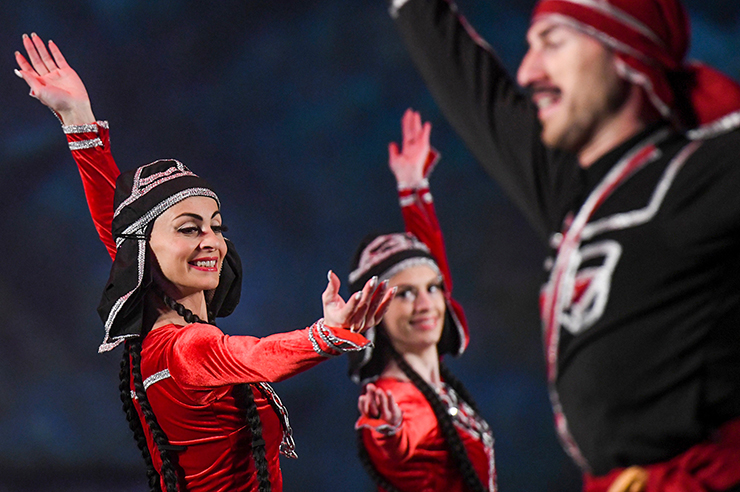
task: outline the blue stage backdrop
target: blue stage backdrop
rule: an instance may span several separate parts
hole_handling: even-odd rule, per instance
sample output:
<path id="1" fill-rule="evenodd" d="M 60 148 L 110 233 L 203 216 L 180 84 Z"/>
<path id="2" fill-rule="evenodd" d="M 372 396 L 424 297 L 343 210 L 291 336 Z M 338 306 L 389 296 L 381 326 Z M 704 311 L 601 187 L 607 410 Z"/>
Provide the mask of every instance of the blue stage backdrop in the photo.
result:
<path id="1" fill-rule="evenodd" d="M 473 339 L 465 356 L 447 362 L 475 395 L 494 431 L 500 490 L 522 492 L 562 492 L 579 490 L 579 474 L 556 442 L 548 400 L 536 309 L 544 247 L 494 182 L 482 172 L 440 113 L 413 66 L 381 0 L 245 1 L 5 0 L 0 7 L 0 123 L 4 129 L 0 145 L 0 250 L 0 310 L 0 491 L 144 491 L 144 465 L 128 429 L 118 397 L 119 350 L 99 356 L 96 351 L 104 333 L 95 309 L 111 263 L 89 218 L 77 171 L 55 117 L 27 94 L 25 83 L 13 75 L 14 51 L 21 48 L 21 33 L 34 31 L 56 41 L 87 85 L 97 118 L 110 121 L 113 153 L 123 170 L 160 158 L 178 158 L 214 184 L 221 196 L 230 237 L 238 247 L 245 266 L 242 302 L 233 316 L 219 323 L 224 332 L 259 336 L 307 326 L 321 316 L 320 297 L 329 268 L 346 280 L 350 259 L 360 239 L 368 232 L 399 230 L 402 226 L 392 176 L 387 168 L 387 142 L 400 139 L 400 116 L 411 105 L 433 124 L 432 141 L 444 157 L 430 181 L 448 246 L 457 297 L 467 310 Z M 289 408 L 300 459 L 282 461 L 286 491 L 371 491 L 372 487 L 356 458 L 353 427 L 358 389 L 346 377 L 346 360 L 338 357 L 275 387 Z M 740 5 L 734 0 L 689 0 L 694 32 L 692 56 L 710 62 L 736 78 L 740 75 Z M 533 0 L 460 0 L 460 8 L 512 71 L 525 51 L 524 34 Z"/>

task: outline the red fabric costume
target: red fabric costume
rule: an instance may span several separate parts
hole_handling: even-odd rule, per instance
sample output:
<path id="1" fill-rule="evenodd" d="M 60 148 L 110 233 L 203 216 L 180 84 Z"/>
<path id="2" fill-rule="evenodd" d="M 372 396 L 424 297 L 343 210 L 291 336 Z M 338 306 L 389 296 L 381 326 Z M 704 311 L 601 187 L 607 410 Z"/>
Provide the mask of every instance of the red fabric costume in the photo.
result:
<path id="1" fill-rule="evenodd" d="M 391 392 L 403 413 L 403 420 L 398 428 L 392 428 L 383 420 L 360 416 L 354 428 L 362 430 L 364 445 L 377 471 L 396 487 L 404 492 L 427 491 L 463 492 L 467 490 L 460 472 L 452 458 L 431 406 L 420 391 L 410 382 L 382 377 L 372 382 L 381 389 Z M 463 324 L 466 337 L 468 332 L 463 310 L 451 297 L 452 284 L 441 231 L 437 219 L 428 185 L 424 183 L 422 187 L 415 189 L 404 188 L 399 190 L 399 199 L 407 231 L 423 241 L 430 249 L 443 275 L 448 307 Z M 495 470 L 492 433 L 487 423 L 446 385 L 438 394 L 447 407 L 472 463 L 482 483 L 491 491 L 495 491 Z"/>
<path id="2" fill-rule="evenodd" d="M 283 491 L 279 454 L 295 457 L 287 413 L 280 400 L 266 382 L 280 381 L 309 368 L 331 356 L 350 350 L 361 350 L 369 342 L 363 336 L 346 330 L 325 327 L 321 319 L 309 328 L 259 338 L 226 335 L 216 327 L 208 324 L 170 325 L 151 331 L 142 342 L 141 370 L 148 399 L 162 429 L 173 447 L 183 447 L 175 452 L 181 491 L 256 491 L 258 484 L 251 452 L 251 437 L 244 410 L 237 408 L 233 394 L 235 385 L 249 382 L 262 424 L 272 491 Z M 93 220 L 101 239 L 114 259 L 116 250 L 111 230 L 113 196 L 119 171 L 110 152 L 108 128 L 104 122 L 64 128 L 80 173 Z M 161 459 L 139 407 L 134 399 L 147 439 L 148 447 L 156 469 L 161 469 Z"/>

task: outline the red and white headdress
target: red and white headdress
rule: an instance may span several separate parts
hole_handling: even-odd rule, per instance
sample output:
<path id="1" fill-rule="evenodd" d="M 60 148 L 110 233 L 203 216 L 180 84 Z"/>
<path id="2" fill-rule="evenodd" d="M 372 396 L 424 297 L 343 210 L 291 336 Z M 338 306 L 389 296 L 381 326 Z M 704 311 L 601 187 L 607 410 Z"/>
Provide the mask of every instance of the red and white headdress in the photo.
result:
<path id="1" fill-rule="evenodd" d="M 687 13 L 679 0 L 540 0 L 533 11 L 532 22 L 547 18 L 566 24 L 598 39 L 617 53 L 621 76 L 642 87 L 653 105 L 663 117 L 684 126 L 691 138 L 700 138 L 714 135 L 740 126 L 740 85 L 727 76 L 704 64 L 685 60 L 690 40 L 690 28 Z"/>

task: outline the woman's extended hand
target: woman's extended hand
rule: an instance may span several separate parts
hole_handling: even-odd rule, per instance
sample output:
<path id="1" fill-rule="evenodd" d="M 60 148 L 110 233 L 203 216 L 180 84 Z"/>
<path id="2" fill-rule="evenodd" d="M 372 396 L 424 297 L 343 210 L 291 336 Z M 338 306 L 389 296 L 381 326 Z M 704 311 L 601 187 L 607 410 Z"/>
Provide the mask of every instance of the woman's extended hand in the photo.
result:
<path id="1" fill-rule="evenodd" d="M 422 124 L 420 114 L 408 108 L 402 118 L 402 148 L 400 152 L 398 146 L 394 141 L 389 144 L 389 166 L 395 177 L 398 184 L 403 186 L 415 188 L 422 183 L 424 176 L 424 168 L 431 149 L 430 142 L 431 123 L 427 122 Z"/>
<path id="2" fill-rule="evenodd" d="M 403 414 L 390 391 L 386 392 L 369 382 L 365 387 L 365 392 L 358 399 L 358 409 L 363 416 L 374 419 L 380 419 L 385 421 L 392 427 L 398 427 L 403 419 Z"/>
<path id="3" fill-rule="evenodd" d="M 36 98 L 56 113 L 65 125 L 76 125 L 94 123 L 95 121 L 88 94 L 82 81 L 77 74 L 67 63 L 61 52 L 54 42 L 49 39 L 48 50 L 39 36 L 32 32 L 30 36 L 23 34 L 23 44 L 28 56 L 28 61 L 19 51 L 14 52 L 20 70 L 16 70 L 16 74 L 25 80 L 31 90 L 30 95 Z"/>
<path id="4" fill-rule="evenodd" d="M 324 322 L 326 326 L 337 328 L 345 328 L 357 333 L 361 333 L 368 328 L 377 325 L 381 320 L 395 292 L 395 288 L 389 290 L 387 281 L 379 284 L 376 277 L 369 280 L 362 290 L 353 294 L 346 303 L 339 294 L 340 281 L 337 275 L 330 271 L 328 275 L 328 285 L 322 296 L 324 316 Z"/>

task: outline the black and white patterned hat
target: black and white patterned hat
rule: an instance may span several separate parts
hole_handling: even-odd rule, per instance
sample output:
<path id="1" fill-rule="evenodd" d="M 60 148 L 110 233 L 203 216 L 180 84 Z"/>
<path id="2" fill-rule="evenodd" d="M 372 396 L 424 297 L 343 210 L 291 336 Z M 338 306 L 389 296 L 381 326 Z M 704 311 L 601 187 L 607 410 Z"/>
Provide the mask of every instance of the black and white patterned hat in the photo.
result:
<path id="1" fill-rule="evenodd" d="M 150 261 L 147 244 L 148 234 L 155 219 L 172 206 L 189 197 L 198 196 L 210 197 L 220 205 L 220 201 L 210 185 L 177 160 L 159 160 L 133 170 L 122 173 L 116 182 L 112 231 L 116 246 L 116 256 L 97 311 L 105 325 L 105 336 L 98 352 L 111 350 L 127 338 L 141 336 L 145 295 L 151 283 Z M 239 301 L 241 290 L 241 262 L 231 242 L 227 241 L 228 251 L 223 263 L 219 284 L 212 295 L 207 296 L 209 311 L 221 317 L 231 314 Z"/>
<path id="2" fill-rule="evenodd" d="M 426 265 L 442 276 L 440 269 L 428 246 L 410 233 L 394 233 L 381 235 L 375 234 L 368 236 L 361 242 L 352 264 L 352 271 L 349 276 L 351 294 L 359 291 L 371 277 L 377 276 L 380 282 L 389 279 L 403 270 L 418 265 Z M 349 354 L 349 375 L 354 382 L 364 384 L 375 379 L 381 374 L 390 358 L 390 340 L 381 325 L 365 330 L 364 335 L 373 342 L 373 346 L 359 352 Z M 452 299 L 449 292 L 445 292 L 446 311 L 443 329 L 437 346 L 439 355 L 448 354 L 461 355 L 469 342 L 467 323 L 461 306 Z"/>

